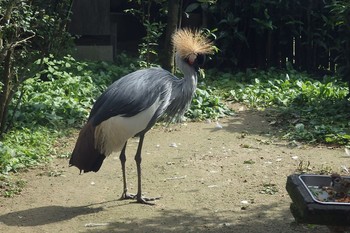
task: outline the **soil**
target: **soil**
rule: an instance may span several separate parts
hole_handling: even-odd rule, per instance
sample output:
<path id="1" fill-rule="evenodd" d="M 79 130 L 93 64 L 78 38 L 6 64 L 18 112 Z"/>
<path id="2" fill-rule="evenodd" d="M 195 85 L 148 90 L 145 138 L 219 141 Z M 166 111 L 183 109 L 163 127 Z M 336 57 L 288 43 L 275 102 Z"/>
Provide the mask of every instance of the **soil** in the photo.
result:
<path id="1" fill-rule="evenodd" d="M 296 224 L 289 210 L 291 200 L 285 189 L 286 180 L 288 175 L 295 173 L 297 169 L 308 169 L 305 165 L 309 160 L 313 172 L 324 170 L 341 172 L 341 166 L 349 163 L 349 158 L 345 158 L 343 149 L 320 146 L 307 146 L 280 140 L 274 137 L 276 130 L 269 122 L 266 113 L 248 110 L 241 106 L 234 106 L 237 110 L 235 115 L 215 122 L 185 123 L 165 128 L 159 125 L 146 134 L 143 150 L 142 173 L 143 191 L 146 196 L 161 196 L 160 200 L 155 201 L 155 205 L 136 204 L 131 200 L 119 200 L 122 192 L 122 177 L 118 154 L 112 155 L 106 159 L 99 172 L 79 175 L 79 170 L 74 167 L 68 167 L 68 159 L 55 159 L 47 166 L 16 175 L 26 180 L 27 184 L 20 196 L 0 199 L 0 232 L 28 232 L 32 233 L 49 232 L 163 232 L 230 232 L 253 233 L 270 232 L 274 233 L 305 232 L 330 232 L 326 226 Z M 137 185 L 136 176 L 136 168 L 133 158 L 137 144 L 137 139 L 131 139 L 127 148 L 127 169 L 129 192 L 136 192 Z M 59 149 L 67 152 L 72 150 L 76 139 L 77 132 Z M 302 160 L 304 165 L 299 166 Z"/>

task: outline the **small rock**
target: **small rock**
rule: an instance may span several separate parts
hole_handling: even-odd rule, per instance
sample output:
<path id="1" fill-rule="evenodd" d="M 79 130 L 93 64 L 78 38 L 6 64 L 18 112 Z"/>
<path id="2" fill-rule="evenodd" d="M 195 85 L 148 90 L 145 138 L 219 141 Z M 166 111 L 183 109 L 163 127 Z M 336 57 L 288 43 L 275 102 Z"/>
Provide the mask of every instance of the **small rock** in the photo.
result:
<path id="1" fill-rule="evenodd" d="M 215 128 L 218 129 L 222 129 L 224 127 L 218 122 L 216 122 L 216 124 Z"/>
<path id="2" fill-rule="evenodd" d="M 92 227 L 105 226 L 109 225 L 109 223 L 88 223 L 83 226 L 88 227 Z"/>
<path id="3" fill-rule="evenodd" d="M 350 149 L 346 147 L 345 148 L 345 154 L 348 156 L 350 156 Z"/>
<path id="4" fill-rule="evenodd" d="M 341 165 L 343 171 L 347 172 L 345 173 L 350 173 L 348 168 L 344 165 Z"/>

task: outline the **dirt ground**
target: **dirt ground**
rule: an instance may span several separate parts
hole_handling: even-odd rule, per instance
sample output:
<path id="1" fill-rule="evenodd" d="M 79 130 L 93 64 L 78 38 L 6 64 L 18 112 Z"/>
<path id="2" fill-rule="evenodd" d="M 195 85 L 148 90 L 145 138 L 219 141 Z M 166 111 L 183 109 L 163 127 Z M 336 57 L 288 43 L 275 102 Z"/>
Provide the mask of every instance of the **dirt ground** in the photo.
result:
<path id="1" fill-rule="evenodd" d="M 68 159 L 55 159 L 47 167 L 26 172 L 18 175 L 27 181 L 27 185 L 22 194 L 13 198 L 0 198 L 0 232 L 14 233 L 27 232 L 33 233 L 48 232 L 163 232 L 229 232 L 252 233 L 270 232 L 274 233 L 305 232 L 329 232 L 325 226 L 297 225 L 288 209 L 291 201 L 285 189 L 287 175 L 295 173 L 300 161 L 310 162 L 314 169 L 330 169 L 334 171 L 341 171 L 341 165 L 349 164 L 350 158 L 344 158 L 343 148 L 329 148 L 322 146 L 314 147 L 291 144 L 274 138 L 271 133 L 275 130 L 270 126 L 265 114 L 244 109 L 237 105 L 237 112 L 234 116 L 219 120 L 219 125 L 215 122 L 190 123 L 170 126 L 167 130 L 158 125 L 146 135 L 143 151 L 143 191 L 146 196 L 162 196 L 153 206 L 137 204 L 130 200 L 118 200 L 122 192 L 122 178 L 118 155 L 113 155 L 106 159 L 99 172 L 80 175 L 77 168 L 68 166 Z M 136 168 L 133 158 L 138 139 L 132 139 L 127 148 L 127 167 L 129 192 L 136 192 Z M 76 134 L 62 150 L 70 151 L 75 144 Z"/>

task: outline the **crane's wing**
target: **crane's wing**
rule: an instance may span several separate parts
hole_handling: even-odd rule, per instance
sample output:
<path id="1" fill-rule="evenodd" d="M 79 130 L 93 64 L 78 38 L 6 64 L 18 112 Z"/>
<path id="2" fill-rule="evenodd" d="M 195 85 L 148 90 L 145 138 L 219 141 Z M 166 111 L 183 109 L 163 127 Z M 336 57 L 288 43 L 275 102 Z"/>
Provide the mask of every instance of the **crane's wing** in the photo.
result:
<path id="1" fill-rule="evenodd" d="M 174 79 L 178 80 L 177 78 L 167 71 L 159 68 L 151 68 L 147 69 L 136 71 L 125 76 L 115 82 L 110 86 L 107 89 L 96 101 L 91 111 L 89 118 L 94 126 L 98 125 L 111 117 L 116 116 L 131 117 L 143 111 L 151 106 L 157 99 L 159 102 L 159 106 L 154 118 L 158 118 L 163 113 L 167 106 L 171 95 L 172 83 Z"/>

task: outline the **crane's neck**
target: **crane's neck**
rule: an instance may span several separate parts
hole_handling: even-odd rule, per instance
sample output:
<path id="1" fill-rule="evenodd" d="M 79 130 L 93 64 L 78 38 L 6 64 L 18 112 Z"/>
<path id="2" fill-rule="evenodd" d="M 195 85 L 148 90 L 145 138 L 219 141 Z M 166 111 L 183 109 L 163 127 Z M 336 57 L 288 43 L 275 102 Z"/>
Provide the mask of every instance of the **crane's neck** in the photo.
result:
<path id="1" fill-rule="evenodd" d="M 197 74 L 195 69 L 188 64 L 176 54 L 176 64 L 179 69 L 184 75 L 184 79 L 172 79 L 172 91 L 170 100 L 169 105 L 166 110 L 167 121 L 170 121 L 175 119 L 179 120 L 184 115 L 186 111 L 189 107 L 197 85 Z"/>
<path id="2" fill-rule="evenodd" d="M 184 61 L 177 53 L 175 57 L 176 59 L 176 64 L 179 69 L 184 75 L 184 79 L 183 80 L 185 86 L 192 87 L 188 89 L 192 91 L 190 92 L 194 92 L 196 88 L 197 84 L 197 72 L 193 66 L 191 66 Z"/>

